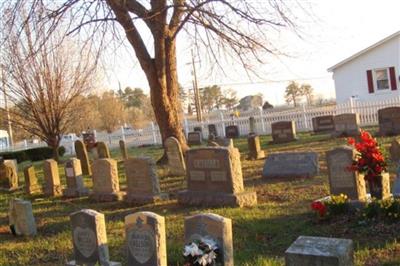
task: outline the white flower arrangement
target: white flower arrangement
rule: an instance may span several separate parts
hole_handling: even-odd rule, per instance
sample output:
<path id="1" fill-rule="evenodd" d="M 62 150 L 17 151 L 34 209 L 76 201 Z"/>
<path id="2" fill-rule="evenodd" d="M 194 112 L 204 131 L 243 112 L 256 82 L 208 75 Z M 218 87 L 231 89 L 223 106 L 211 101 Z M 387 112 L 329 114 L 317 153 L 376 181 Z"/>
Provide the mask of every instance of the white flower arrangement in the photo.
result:
<path id="1" fill-rule="evenodd" d="M 195 265 L 204 266 L 215 265 L 218 253 L 218 247 L 217 242 L 210 238 L 202 238 L 186 245 L 185 244 L 183 255 L 185 257 L 186 263 L 185 265 Z"/>

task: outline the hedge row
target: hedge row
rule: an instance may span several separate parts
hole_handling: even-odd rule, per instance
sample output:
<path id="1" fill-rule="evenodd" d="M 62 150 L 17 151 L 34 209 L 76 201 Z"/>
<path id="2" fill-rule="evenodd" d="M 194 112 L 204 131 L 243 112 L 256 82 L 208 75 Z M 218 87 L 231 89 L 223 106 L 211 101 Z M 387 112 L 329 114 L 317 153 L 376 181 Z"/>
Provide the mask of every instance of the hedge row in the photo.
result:
<path id="1" fill-rule="evenodd" d="M 32 161 L 39 161 L 49 159 L 53 157 L 53 151 L 51 147 L 41 147 L 37 148 L 34 148 L 26 150 L 17 151 L 11 152 L 6 152 L 0 153 L 0 157 L 2 157 L 5 159 L 13 159 L 17 160 L 18 163 L 29 160 Z M 59 147 L 59 156 L 63 156 L 65 152 L 65 148 L 63 146 Z"/>

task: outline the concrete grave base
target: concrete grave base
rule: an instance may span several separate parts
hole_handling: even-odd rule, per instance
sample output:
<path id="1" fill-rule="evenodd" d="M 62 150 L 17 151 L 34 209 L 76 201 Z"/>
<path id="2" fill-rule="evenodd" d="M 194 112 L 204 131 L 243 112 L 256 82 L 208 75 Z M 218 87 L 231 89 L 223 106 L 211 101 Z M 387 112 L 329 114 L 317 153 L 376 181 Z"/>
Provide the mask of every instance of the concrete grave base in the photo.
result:
<path id="1" fill-rule="evenodd" d="M 40 185 L 31 185 L 28 189 L 25 185 L 25 192 L 29 194 L 37 194 L 42 192 L 42 189 Z"/>
<path id="2" fill-rule="evenodd" d="M 75 260 L 73 260 L 68 262 L 67 261 L 66 266 L 86 266 L 82 264 L 77 264 Z M 118 262 L 110 261 L 108 261 L 107 264 L 107 266 L 121 266 L 122 264 Z"/>
<path id="3" fill-rule="evenodd" d="M 16 187 L 8 188 L 0 187 L 0 192 L 13 192 L 18 190 L 22 188 L 20 187 Z"/>
<path id="4" fill-rule="evenodd" d="M 125 195 L 125 192 L 114 192 L 112 193 L 93 193 L 89 195 L 89 198 L 92 200 L 99 202 L 104 202 L 119 201 L 123 199 Z"/>
<path id="5" fill-rule="evenodd" d="M 61 185 L 56 185 L 58 186 L 54 186 L 51 188 L 46 188 L 45 186 L 44 190 L 44 194 L 47 196 L 61 196 L 62 194 L 62 190 L 63 190 Z"/>
<path id="6" fill-rule="evenodd" d="M 63 191 L 63 195 L 64 197 L 68 197 L 72 198 L 73 197 L 79 197 L 88 196 L 89 194 L 89 189 L 85 188 L 83 189 L 79 189 L 81 190 L 75 189 L 64 189 Z"/>
<path id="7" fill-rule="evenodd" d="M 263 151 L 259 151 L 254 154 L 249 155 L 251 154 L 249 154 L 247 158 L 249 160 L 254 160 L 265 159 L 266 155 L 265 157 L 265 152 Z"/>
<path id="8" fill-rule="evenodd" d="M 227 206 L 238 207 L 253 206 L 257 204 L 257 197 L 256 192 L 244 192 L 235 194 L 221 193 L 215 193 L 199 191 L 191 191 L 186 190 L 178 192 L 178 203 L 185 205 L 206 206 Z"/>
<path id="9" fill-rule="evenodd" d="M 283 141 L 284 140 L 280 141 L 269 141 L 268 144 L 279 144 L 288 143 L 300 140 L 298 138 L 294 138 L 294 139 Z"/>
<path id="10" fill-rule="evenodd" d="M 164 201 L 169 199 L 169 197 L 168 193 L 161 193 L 157 195 L 135 195 L 129 194 L 125 195 L 124 200 L 125 202 L 130 203 L 139 204 L 143 204 L 154 203 Z"/>

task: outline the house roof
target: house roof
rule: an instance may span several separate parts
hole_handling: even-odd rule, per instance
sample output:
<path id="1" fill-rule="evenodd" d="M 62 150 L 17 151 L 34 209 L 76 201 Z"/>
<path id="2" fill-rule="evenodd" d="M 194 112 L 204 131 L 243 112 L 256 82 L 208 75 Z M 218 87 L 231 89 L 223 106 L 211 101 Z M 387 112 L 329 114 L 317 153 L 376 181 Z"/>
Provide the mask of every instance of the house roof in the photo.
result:
<path id="1" fill-rule="evenodd" d="M 369 51 L 386 42 L 398 36 L 400 36 L 400 31 L 398 31 L 393 34 L 387 37 L 368 47 L 343 60 L 327 69 L 330 72 L 332 72 L 337 68 L 349 62 L 363 54 Z"/>

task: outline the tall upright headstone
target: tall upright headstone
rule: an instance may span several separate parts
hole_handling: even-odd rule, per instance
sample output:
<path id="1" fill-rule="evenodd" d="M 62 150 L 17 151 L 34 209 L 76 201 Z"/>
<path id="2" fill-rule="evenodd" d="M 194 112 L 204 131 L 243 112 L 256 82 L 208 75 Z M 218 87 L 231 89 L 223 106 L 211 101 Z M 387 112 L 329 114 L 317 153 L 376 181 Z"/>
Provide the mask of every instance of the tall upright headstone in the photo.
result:
<path id="1" fill-rule="evenodd" d="M 79 140 L 76 140 L 75 143 L 75 150 L 77 158 L 79 159 L 81 163 L 82 171 L 83 175 L 90 175 L 92 174 L 91 171 L 90 163 L 88 153 L 85 145 L 83 141 Z"/>
<path id="2" fill-rule="evenodd" d="M 99 201 L 113 201 L 120 200 L 124 197 L 124 193 L 120 191 L 119 182 L 117 163 L 114 159 L 107 159 L 106 158 L 102 159 L 94 160 L 92 169 L 93 173 L 92 175 L 93 183 L 93 191 L 89 198 Z"/>
<path id="3" fill-rule="evenodd" d="M 125 161 L 128 157 L 128 152 L 125 141 L 124 140 L 120 140 L 119 143 L 120 150 L 123 158 Z"/>
<path id="4" fill-rule="evenodd" d="M 108 147 L 106 143 L 102 141 L 98 142 L 97 141 L 96 145 L 98 156 L 99 159 L 110 158 L 111 158 L 110 152 Z"/>
<path id="5" fill-rule="evenodd" d="M 178 140 L 174 137 L 170 137 L 165 140 L 165 147 L 168 159 L 168 166 L 169 170 L 172 175 L 177 175 L 181 176 L 186 174 L 186 168 L 184 159 L 181 147 Z"/>
<path id="6" fill-rule="evenodd" d="M 9 191 L 13 191 L 17 189 L 18 189 L 18 177 L 16 167 L 12 161 L 7 160 L 3 160 L 3 158 L 0 158 L 0 190 Z"/>
<path id="7" fill-rule="evenodd" d="M 218 135 L 217 129 L 215 124 L 209 124 L 208 127 L 209 136 L 212 135 L 215 137 L 219 136 Z"/>
<path id="8" fill-rule="evenodd" d="M 296 130 L 294 121 L 279 121 L 281 122 L 276 122 L 271 124 L 272 134 L 273 143 L 283 143 L 290 142 L 296 140 Z"/>
<path id="9" fill-rule="evenodd" d="M 313 132 L 316 133 L 331 133 L 333 132 L 335 128 L 334 123 L 334 119 L 333 115 L 327 115 L 323 116 L 312 117 Z"/>
<path id="10" fill-rule="evenodd" d="M 249 132 L 250 136 L 252 134 L 256 134 L 256 122 L 254 117 L 252 115 L 249 119 Z"/>
<path id="11" fill-rule="evenodd" d="M 48 196 L 58 196 L 62 194 L 62 190 L 58 169 L 58 162 L 53 159 L 49 159 L 44 161 L 43 166 L 43 170 L 45 183 L 44 190 L 44 194 Z"/>
<path id="12" fill-rule="evenodd" d="M 248 159 L 255 160 L 265 158 L 265 154 L 263 150 L 262 151 L 259 138 L 260 137 L 254 134 L 250 134 L 247 139 L 248 145 L 249 154 L 248 155 Z"/>
<path id="13" fill-rule="evenodd" d="M 217 257 L 218 262 L 216 265 L 230 266 L 234 266 L 233 251 L 233 247 L 232 224 L 231 219 L 220 216 L 220 215 L 208 213 L 209 214 L 200 214 L 192 216 L 185 218 L 184 228 L 185 236 L 185 243 L 188 244 L 194 241 L 200 241 L 203 239 L 207 239 L 212 240 L 217 243 L 219 251 L 219 257 Z"/>
<path id="14" fill-rule="evenodd" d="M 38 193 L 42 190 L 41 189 L 37 181 L 37 179 L 34 167 L 33 165 L 29 165 L 24 168 L 25 192 L 28 194 L 32 195 L 33 194 Z"/>
<path id="15" fill-rule="evenodd" d="M 85 196 L 89 194 L 89 190 L 84 186 L 84 182 L 83 180 L 81 164 L 79 159 L 75 158 L 72 158 L 66 162 L 65 167 L 65 172 L 67 187 L 63 192 L 63 195 L 67 197 L 78 197 Z"/>
<path id="16" fill-rule="evenodd" d="M 380 135 L 385 136 L 390 136 L 399 135 L 400 133 L 400 107 L 396 106 L 398 107 L 389 107 L 381 109 L 378 110 L 379 132 Z"/>
<path id="17" fill-rule="evenodd" d="M 238 138 L 240 136 L 239 127 L 236 125 L 228 125 L 230 126 L 226 126 L 225 130 L 226 134 L 226 138 Z"/>
<path id="18" fill-rule="evenodd" d="M 345 113 L 347 114 L 342 114 L 334 116 L 334 120 L 335 130 L 333 134 L 333 136 L 339 137 L 344 136 L 355 136 L 359 135 L 360 127 L 359 129 L 360 119 L 359 114 L 349 113 Z"/>
<path id="19" fill-rule="evenodd" d="M 239 152 L 237 148 L 215 147 L 202 148 L 191 149 L 186 152 L 187 172 L 186 178 L 187 178 L 188 189 L 178 193 L 178 202 L 187 205 L 225 206 L 254 206 L 257 202 L 257 197 L 255 192 L 248 192 L 244 191 L 242 172 Z"/>
<path id="20" fill-rule="evenodd" d="M 11 199 L 9 203 L 9 222 L 10 228 L 13 234 L 18 235 L 28 236 L 32 236 L 36 235 L 37 231 L 35 220 L 33 215 L 32 206 L 31 202 L 19 199 Z"/>
<path id="21" fill-rule="evenodd" d="M 165 231 L 165 219 L 163 217 L 151 212 L 136 212 L 138 213 L 131 214 L 125 217 L 125 223 L 126 241 L 128 252 L 128 265 L 139 266 L 167 266 L 166 236 Z"/>
<path id="22" fill-rule="evenodd" d="M 201 145 L 202 143 L 202 136 L 201 132 L 195 131 L 193 132 L 189 132 L 188 135 L 187 141 L 188 145 Z"/>
<path id="23" fill-rule="evenodd" d="M 167 198 L 167 195 L 161 194 L 160 189 L 159 182 L 156 171 L 156 165 L 154 161 L 150 158 L 145 157 L 143 158 L 130 158 L 124 161 L 125 171 L 127 183 L 127 193 L 125 199 L 127 202 L 134 203 L 150 203 Z"/>
<path id="24" fill-rule="evenodd" d="M 90 209 L 84 209 L 76 212 L 70 215 L 74 253 L 75 260 L 68 262 L 66 266 L 90 265 L 113 266 L 121 266 L 121 263 L 110 261 L 109 251 L 107 241 L 106 228 L 104 214 L 98 212 Z"/>
<path id="25" fill-rule="evenodd" d="M 328 168 L 328 173 L 330 188 L 330 194 L 334 195 L 338 195 L 342 193 L 348 196 L 350 200 L 366 201 L 366 186 L 364 176 L 356 172 L 351 171 L 348 169 L 351 165 L 356 153 L 354 149 L 347 146 L 343 146 L 326 152 L 326 156 Z"/>

